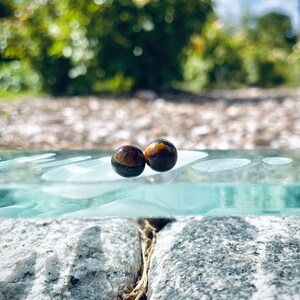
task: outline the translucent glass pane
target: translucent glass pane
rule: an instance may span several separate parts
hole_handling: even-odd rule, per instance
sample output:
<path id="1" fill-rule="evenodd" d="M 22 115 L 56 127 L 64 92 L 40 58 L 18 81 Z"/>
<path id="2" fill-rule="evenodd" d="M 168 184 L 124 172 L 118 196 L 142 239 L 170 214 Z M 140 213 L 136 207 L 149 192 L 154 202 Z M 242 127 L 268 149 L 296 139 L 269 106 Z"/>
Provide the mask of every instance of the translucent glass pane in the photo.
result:
<path id="1" fill-rule="evenodd" d="M 106 151 L 74 151 L 42 152 L 0 151 L 0 218 L 30 218 L 35 217 L 92 218 L 110 216 L 151 217 L 166 217 L 178 215 L 258 215 L 269 214 L 292 215 L 300 214 L 300 156 L 298 150 L 264 150 L 200 151 L 179 150 L 177 164 L 171 171 L 160 173 L 154 171 L 147 167 L 139 177 L 129 179 L 120 177 L 111 169 L 110 160 L 112 152 Z"/>

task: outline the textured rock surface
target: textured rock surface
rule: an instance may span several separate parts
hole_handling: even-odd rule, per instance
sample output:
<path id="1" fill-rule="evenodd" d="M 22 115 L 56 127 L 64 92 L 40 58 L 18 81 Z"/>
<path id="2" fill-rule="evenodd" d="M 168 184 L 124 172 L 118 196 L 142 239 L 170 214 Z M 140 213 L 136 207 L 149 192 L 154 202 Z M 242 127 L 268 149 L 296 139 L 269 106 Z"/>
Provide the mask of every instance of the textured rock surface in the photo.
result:
<path id="1" fill-rule="evenodd" d="M 122 295 L 126 288 L 135 284 L 141 261 L 141 252 L 138 232 L 136 223 L 126 219 L 112 219 L 106 220 L 75 221 L 71 220 L 0 220 L 0 251 L 1 255 L 0 264 L 0 299 L 18 300 L 23 299 L 51 300 L 56 299 L 118 299 L 118 295 Z"/>
<path id="2" fill-rule="evenodd" d="M 266 217 L 224 218 L 196 217 L 183 218 L 166 226 L 160 233 L 151 263 L 149 279 L 148 299 L 174 299 L 178 300 L 199 299 L 300 299 L 300 217 L 288 217 L 264 216 Z"/>

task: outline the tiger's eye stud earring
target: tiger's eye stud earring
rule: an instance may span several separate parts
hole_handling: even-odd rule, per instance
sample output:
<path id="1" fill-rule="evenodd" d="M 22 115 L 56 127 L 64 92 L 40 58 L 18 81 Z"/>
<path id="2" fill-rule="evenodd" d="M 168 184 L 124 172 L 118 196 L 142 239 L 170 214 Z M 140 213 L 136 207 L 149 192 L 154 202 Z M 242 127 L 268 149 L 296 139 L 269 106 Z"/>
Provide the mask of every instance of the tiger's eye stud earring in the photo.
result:
<path id="1" fill-rule="evenodd" d="M 176 147 L 169 141 L 165 139 L 156 139 L 151 142 L 148 145 L 145 150 L 144 154 L 146 162 L 153 170 L 160 172 L 162 172 L 170 170 L 174 167 L 177 161 L 177 156 L 178 158 Z"/>
<path id="2" fill-rule="evenodd" d="M 138 148 L 130 145 L 126 145 L 117 149 L 114 153 L 111 159 L 111 165 L 115 172 L 121 176 L 126 177 L 134 177 L 139 175 L 144 171 L 145 165 L 145 158 L 143 152 Z"/>

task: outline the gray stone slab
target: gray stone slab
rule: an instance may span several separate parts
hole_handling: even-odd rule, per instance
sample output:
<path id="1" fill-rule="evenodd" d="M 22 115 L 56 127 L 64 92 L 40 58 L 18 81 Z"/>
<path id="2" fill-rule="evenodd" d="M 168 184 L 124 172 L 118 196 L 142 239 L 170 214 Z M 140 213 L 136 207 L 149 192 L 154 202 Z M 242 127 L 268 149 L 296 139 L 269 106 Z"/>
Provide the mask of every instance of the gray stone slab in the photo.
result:
<path id="1" fill-rule="evenodd" d="M 264 216 L 262 217 L 186 217 L 167 225 L 160 233 L 151 262 L 149 277 L 148 299 L 154 300 L 159 299 L 174 299 L 178 300 L 201 299 L 300 299 L 300 217 Z"/>
<path id="2" fill-rule="evenodd" d="M 116 299 L 129 287 L 135 284 L 141 264 L 141 253 L 138 229 L 138 225 L 133 221 L 126 219 L 94 220 L 22 220 L 0 220 L 0 299 L 18 300 L 25 299 L 51 300 L 56 299 Z"/>

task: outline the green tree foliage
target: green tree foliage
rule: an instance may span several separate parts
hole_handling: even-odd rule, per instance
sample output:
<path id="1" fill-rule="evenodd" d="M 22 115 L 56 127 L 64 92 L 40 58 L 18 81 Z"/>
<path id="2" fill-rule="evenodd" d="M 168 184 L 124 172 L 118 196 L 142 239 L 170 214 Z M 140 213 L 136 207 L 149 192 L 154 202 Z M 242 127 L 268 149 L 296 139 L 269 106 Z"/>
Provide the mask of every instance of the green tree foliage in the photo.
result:
<path id="1" fill-rule="evenodd" d="M 251 22 L 254 26 L 246 28 L 245 33 L 245 38 L 247 39 L 247 43 L 251 50 L 250 52 L 246 47 L 244 50 L 245 60 L 248 64 L 251 83 L 263 87 L 268 87 L 296 82 L 297 72 L 295 72 L 294 65 L 296 61 L 296 57 L 299 53 L 296 46 L 297 39 L 292 27 L 291 19 L 287 15 L 275 12 L 271 12 L 262 16 L 254 18 Z"/>
<path id="2" fill-rule="evenodd" d="M 3 18 L 7 18 L 13 16 L 14 12 L 14 6 L 13 1 L 9 0 L 0 0 L 0 19 Z"/>
<path id="3" fill-rule="evenodd" d="M 279 13 L 271 13 L 252 19 L 248 16 L 241 27 L 227 31 L 213 13 L 212 0 L 96 0 L 92 1 L 74 0 L 0 0 L 0 89 L 42 89 L 50 94 L 80 94 L 95 93 L 106 90 L 119 92 L 142 88 L 158 89 L 175 85 L 196 90 L 206 87 L 211 88 L 234 88 L 248 85 L 266 87 L 275 86 L 280 84 L 297 85 L 300 66 L 300 45 L 293 30 L 290 17 Z"/>
<path id="4" fill-rule="evenodd" d="M 290 17 L 284 14 L 279 13 L 275 12 L 270 12 L 260 17 L 256 18 L 255 22 L 256 22 L 255 26 L 253 30 L 253 34 L 258 38 L 262 40 L 272 48 L 276 48 L 289 49 L 289 51 L 296 42 L 296 36 L 293 30 L 291 21 Z"/>
<path id="5" fill-rule="evenodd" d="M 182 79 L 181 61 L 184 56 L 184 49 L 193 33 L 200 32 L 208 16 L 212 11 L 212 4 L 210 0 L 172 0 L 158 1 L 106 0 L 84 1 L 78 0 L 70 1 L 66 0 L 54 1 L 23 1 L 19 3 L 15 19 L 8 29 L 10 33 L 7 39 L 7 46 L 4 50 L 4 55 L 13 59 L 28 60 L 41 76 L 45 90 L 53 94 L 97 92 L 105 81 L 113 87 L 122 89 L 141 88 L 152 88 L 157 89 L 169 85 L 172 81 Z"/>
<path id="6" fill-rule="evenodd" d="M 135 79 L 135 87 L 158 88 L 164 85 L 168 85 L 174 80 L 182 79 L 181 75 L 182 73 L 180 61 L 183 49 L 188 44 L 191 33 L 200 32 L 210 10 L 212 5 L 207 1 L 150 1 L 141 7 L 129 5 L 125 2 L 120 1 L 120 5 L 114 6 L 115 10 L 109 9 L 105 9 L 102 15 L 102 19 L 95 20 L 99 24 L 114 20 L 113 25 L 99 42 L 102 46 L 98 56 L 101 63 L 107 71 L 109 76 L 116 74 L 120 70 L 124 70 L 124 75 Z M 93 28 L 98 27 L 93 24 Z"/>
<path id="7" fill-rule="evenodd" d="M 219 20 L 213 17 L 205 26 L 201 34 L 193 36 L 191 46 L 188 50 L 189 53 L 184 73 L 186 82 L 192 82 L 192 84 L 183 84 L 186 87 L 198 90 L 203 87 L 214 88 L 236 88 L 241 86 L 247 84 L 247 74 L 244 65 L 244 59 L 242 55 L 243 45 L 243 37 L 239 34 L 232 35 L 223 30 L 222 26 Z"/>
<path id="8" fill-rule="evenodd" d="M 207 73 L 208 81 L 210 87 L 237 87 L 242 84 L 246 84 L 246 74 L 243 65 L 243 58 L 241 55 L 242 46 L 241 39 L 238 35 L 234 37 L 226 34 L 217 19 L 205 29 L 203 36 L 205 39 L 205 47 L 203 57 L 209 59 L 209 68 Z"/>
<path id="9" fill-rule="evenodd" d="M 290 18 L 283 14 L 273 12 L 253 19 L 249 15 L 245 15 L 242 26 L 234 30 L 228 30 L 222 26 L 219 20 L 214 17 L 207 22 L 201 34 L 194 36 L 191 45 L 193 46 L 188 49 L 188 57 L 184 73 L 186 81 L 190 83 L 183 86 L 198 90 L 202 87 L 215 88 L 231 88 L 247 86 L 271 87 L 281 85 L 297 85 L 300 67 L 300 44 L 296 42 L 296 36 L 292 29 L 292 24 Z"/>

